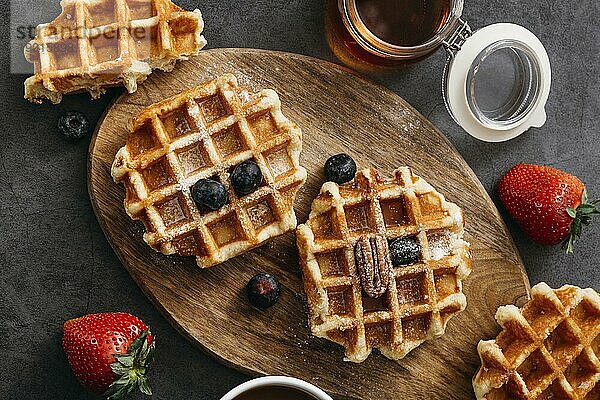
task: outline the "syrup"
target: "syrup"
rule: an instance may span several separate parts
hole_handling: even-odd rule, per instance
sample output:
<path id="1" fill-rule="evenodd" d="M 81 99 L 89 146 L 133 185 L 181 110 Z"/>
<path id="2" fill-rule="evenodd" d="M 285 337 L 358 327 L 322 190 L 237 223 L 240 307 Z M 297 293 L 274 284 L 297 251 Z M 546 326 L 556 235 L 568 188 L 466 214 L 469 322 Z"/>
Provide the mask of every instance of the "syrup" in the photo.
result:
<path id="1" fill-rule="evenodd" d="M 450 0 L 356 0 L 356 4 L 360 18 L 370 32 L 383 41 L 398 46 L 415 46 L 423 43 L 436 34 L 443 25 L 449 15 L 450 5 Z"/>
<path id="2" fill-rule="evenodd" d="M 266 386 L 262 387 L 258 387 L 245 392 L 237 396 L 234 400 L 316 400 L 314 397 L 300 390 L 292 388 L 280 386 Z"/>
<path id="3" fill-rule="evenodd" d="M 336 56 L 343 62 L 357 69 L 363 70 L 375 67 L 393 67 L 405 65 L 409 62 L 418 61 L 421 57 L 404 57 L 400 59 L 373 53 L 373 49 L 382 50 L 391 46 L 411 47 L 423 44 L 436 35 L 447 21 L 453 4 L 451 0 L 329 0 L 327 4 L 326 17 L 326 31 L 328 43 Z M 342 5 L 356 11 L 351 12 L 347 23 L 351 24 L 363 39 L 363 43 L 359 43 L 349 31 L 344 22 L 345 17 L 340 12 Z M 366 50 L 365 41 L 372 49 Z"/>

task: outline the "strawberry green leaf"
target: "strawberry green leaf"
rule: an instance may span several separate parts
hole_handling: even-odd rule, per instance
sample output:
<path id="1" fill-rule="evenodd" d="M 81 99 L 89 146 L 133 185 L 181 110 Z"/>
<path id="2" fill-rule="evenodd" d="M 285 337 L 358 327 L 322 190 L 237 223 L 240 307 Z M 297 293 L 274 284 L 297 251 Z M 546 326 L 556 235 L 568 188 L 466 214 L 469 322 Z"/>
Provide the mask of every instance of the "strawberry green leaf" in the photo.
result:
<path id="1" fill-rule="evenodd" d="M 139 386 L 139 388 L 141 392 L 147 395 L 152 395 L 152 391 L 150 386 L 146 377 L 142 377 L 138 380 Z"/>
<path id="2" fill-rule="evenodd" d="M 587 188 L 584 187 L 584 189 L 582 193 L 581 200 L 581 204 L 585 204 L 588 203 L 588 197 Z"/>
<path id="3" fill-rule="evenodd" d="M 106 398 L 113 400 L 121 399 L 127 395 L 128 393 L 128 387 L 130 387 L 126 384 L 118 384 L 120 385 L 115 385 L 114 388 L 113 393 L 109 394 Z M 109 390 L 111 389 L 110 387 Z"/>
<path id="4" fill-rule="evenodd" d="M 562 247 L 566 253 L 572 253 L 576 241 L 580 239 L 583 230 L 583 226 L 589 226 L 592 222 L 592 217 L 600 214 L 600 211 L 596 205 L 600 203 L 600 199 L 594 200 L 588 203 L 588 196 L 587 191 L 585 188 L 581 197 L 581 204 L 575 209 L 571 208 L 567 208 L 566 212 L 573 218 L 571 225 L 569 236 L 564 240 Z"/>
<path id="5" fill-rule="evenodd" d="M 129 348 L 129 353 L 135 353 L 142 345 L 145 341 L 144 339 L 146 338 L 148 333 L 148 329 L 147 329 L 143 331 L 138 335 L 138 336 L 131 344 Z"/>
<path id="6" fill-rule="evenodd" d="M 119 377 L 109 387 L 104 396 L 111 400 L 118 400 L 123 398 L 137 388 L 143 393 L 150 395 L 152 392 L 148 381 L 146 377 L 146 372 L 154 356 L 155 346 L 155 338 L 153 337 L 152 342 L 148 344 L 149 329 L 146 329 L 131 343 L 126 354 L 115 354 L 115 361 L 111 366 L 111 370 Z"/>
<path id="7" fill-rule="evenodd" d="M 105 395 L 109 399 L 120 399 L 124 397 L 129 392 L 130 382 L 129 376 L 125 375 L 112 383 Z"/>
<path id="8" fill-rule="evenodd" d="M 138 352 L 139 355 L 143 355 L 147 354 L 148 348 L 148 340 L 143 340 L 143 343 L 141 348 Z"/>
<path id="9" fill-rule="evenodd" d="M 124 375 L 119 378 L 119 379 L 114 382 L 117 386 L 121 386 L 129 383 L 130 377 L 126 375 Z"/>
<path id="10" fill-rule="evenodd" d="M 119 376 L 120 376 L 128 372 L 130 369 L 129 367 L 118 363 L 114 363 L 110 366 L 112 371 Z"/>
<path id="11" fill-rule="evenodd" d="M 145 368 L 148 368 L 153 361 L 154 360 L 155 348 L 155 343 L 156 339 L 154 337 L 153 340 L 148 351 L 147 356 L 146 354 L 146 359 L 144 360 L 144 364 Z"/>
<path id="12" fill-rule="evenodd" d="M 581 213 L 584 214 L 588 214 L 593 212 L 597 210 L 595 206 L 591 204 L 581 204 L 576 211 Z"/>
<path id="13" fill-rule="evenodd" d="M 115 359 L 121 364 L 128 367 L 132 367 L 134 358 L 132 354 L 117 354 L 113 356 L 115 357 Z"/>

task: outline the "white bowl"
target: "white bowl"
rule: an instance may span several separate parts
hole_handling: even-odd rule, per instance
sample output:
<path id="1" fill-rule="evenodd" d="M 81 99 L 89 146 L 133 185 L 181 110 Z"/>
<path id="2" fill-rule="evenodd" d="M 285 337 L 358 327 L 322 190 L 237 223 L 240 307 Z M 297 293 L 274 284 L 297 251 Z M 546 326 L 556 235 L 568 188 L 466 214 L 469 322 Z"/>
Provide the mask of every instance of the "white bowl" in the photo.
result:
<path id="1" fill-rule="evenodd" d="M 265 376 L 248 381 L 236 387 L 223 396 L 220 400 L 232 400 L 239 395 L 251 389 L 268 386 L 280 386 L 294 388 L 303 391 L 312 396 L 317 400 L 332 400 L 332 398 L 319 388 L 309 383 L 299 379 L 282 376 Z"/>

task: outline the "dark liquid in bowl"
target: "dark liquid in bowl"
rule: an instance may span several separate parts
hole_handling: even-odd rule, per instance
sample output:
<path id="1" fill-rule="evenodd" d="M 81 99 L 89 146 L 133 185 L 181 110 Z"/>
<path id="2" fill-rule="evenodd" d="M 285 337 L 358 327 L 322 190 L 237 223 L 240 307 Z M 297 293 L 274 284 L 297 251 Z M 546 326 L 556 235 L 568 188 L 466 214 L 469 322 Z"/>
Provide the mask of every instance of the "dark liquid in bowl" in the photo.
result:
<path id="1" fill-rule="evenodd" d="M 300 390 L 292 388 L 280 386 L 266 386 L 252 389 L 237 396 L 234 400 L 316 400 L 316 398 Z"/>
<path id="2" fill-rule="evenodd" d="M 445 22 L 449 14 L 451 5 L 450 0 L 356 0 L 356 6 L 361 19 L 364 24 L 371 33 L 380 39 L 390 44 L 398 46 L 415 46 L 424 43 L 438 32 Z"/>

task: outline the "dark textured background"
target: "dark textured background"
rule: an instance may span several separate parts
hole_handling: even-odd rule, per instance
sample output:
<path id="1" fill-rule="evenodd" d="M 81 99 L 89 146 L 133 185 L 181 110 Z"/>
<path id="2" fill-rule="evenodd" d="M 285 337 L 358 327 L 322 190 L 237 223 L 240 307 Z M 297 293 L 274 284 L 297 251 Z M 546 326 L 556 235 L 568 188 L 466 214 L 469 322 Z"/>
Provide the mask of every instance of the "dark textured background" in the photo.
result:
<path id="1" fill-rule="evenodd" d="M 77 399 L 90 398 L 74 379 L 60 347 L 62 325 L 65 320 L 85 313 L 126 310 L 139 316 L 152 326 L 158 337 L 157 359 L 151 375 L 156 399 L 217 399 L 229 389 L 248 378 L 213 361 L 179 335 L 147 300 L 123 268 L 106 241 L 91 209 L 86 188 L 86 157 L 89 138 L 72 144 L 56 134 L 56 120 L 62 112 L 72 109 L 83 111 L 95 123 L 110 100 L 122 91 L 113 89 L 99 101 L 91 102 L 86 94 L 68 97 L 59 105 L 32 105 L 22 99 L 24 76 L 9 74 L 8 46 L 9 28 L 2 24 L 0 100 L 2 122 L 0 143 L 0 267 L 1 271 L 0 302 L 0 399 Z M 491 193 L 499 176 L 510 166 L 521 161 L 549 164 L 576 174 L 587 183 L 592 195 L 600 196 L 598 121 L 600 81 L 600 7 L 597 0 L 568 1 L 552 0 L 466 0 L 465 17 L 474 28 L 497 22 L 512 22 L 526 26 L 538 35 L 547 48 L 553 68 L 553 85 L 547 108 L 548 123 L 505 144 L 485 144 L 469 137 L 448 116 L 442 102 L 440 80 L 445 57 L 443 50 L 423 62 L 383 81 L 431 120 L 449 137 Z M 188 9 L 200 8 L 204 14 L 209 47 L 255 47 L 301 53 L 332 60 L 323 32 L 323 6 L 319 0 L 294 0 L 288 1 L 206 0 L 177 2 Z M 600 237 L 600 227 L 590 228 L 575 255 L 565 256 L 557 249 L 543 248 L 532 244 L 509 222 L 532 282 L 545 281 L 554 286 L 570 283 L 600 288 L 600 273 L 596 259 Z M 0 0 L 3 21 L 9 18 L 7 0 Z"/>

